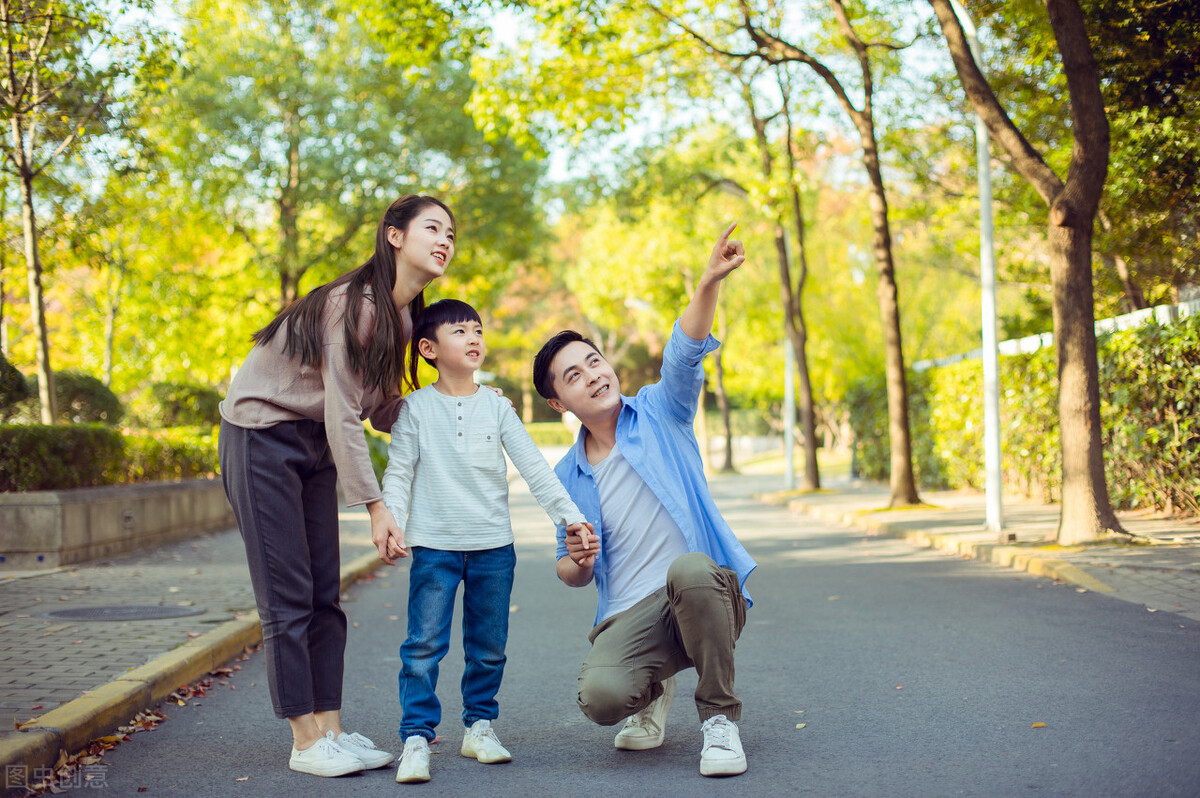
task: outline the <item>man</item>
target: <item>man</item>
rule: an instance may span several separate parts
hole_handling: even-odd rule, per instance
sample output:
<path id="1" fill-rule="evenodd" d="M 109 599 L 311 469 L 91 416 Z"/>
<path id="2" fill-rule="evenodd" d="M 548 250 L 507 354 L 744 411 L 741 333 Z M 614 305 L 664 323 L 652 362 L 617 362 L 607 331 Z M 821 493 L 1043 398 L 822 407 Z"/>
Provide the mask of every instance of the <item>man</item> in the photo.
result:
<path id="1" fill-rule="evenodd" d="M 633 397 L 621 396 L 618 376 L 592 342 L 572 330 L 557 334 L 540 350 L 534 361 L 535 388 L 558 413 L 572 412 L 583 423 L 576 444 L 555 470 L 593 529 L 570 534 L 558 526 L 557 574 L 567 585 L 579 587 L 595 581 L 599 597 L 590 653 L 580 670 L 578 704 L 588 718 L 604 726 L 626 721 L 613 744 L 623 750 L 644 750 L 661 746 L 678 671 L 695 666 L 698 678 L 695 700 L 703 735 L 701 774 L 708 776 L 738 775 L 747 767 L 736 721 L 740 720 L 741 703 L 734 693 L 734 649 L 751 602 L 743 584 L 756 566 L 719 513 L 708 489 L 693 425 L 703 381 L 703 357 L 720 345 L 710 334 L 722 281 L 746 260 L 741 242 L 728 240 L 735 223 L 719 237 L 694 294 L 665 347 L 660 382 L 643 388 Z"/>

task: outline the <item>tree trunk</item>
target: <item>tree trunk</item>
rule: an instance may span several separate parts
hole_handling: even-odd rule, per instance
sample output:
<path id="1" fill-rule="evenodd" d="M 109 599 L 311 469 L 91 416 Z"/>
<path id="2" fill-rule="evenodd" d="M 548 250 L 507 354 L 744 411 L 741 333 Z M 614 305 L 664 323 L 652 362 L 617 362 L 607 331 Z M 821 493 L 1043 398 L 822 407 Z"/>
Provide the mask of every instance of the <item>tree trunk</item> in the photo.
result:
<path id="1" fill-rule="evenodd" d="M 106 293 L 106 305 L 104 343 L 103 382 L 105 386 L 111 388 L 114 354 L 115 323 L 119 310 L 120 280 L 114 280 L 113 273 L 113 267 L 110 263 L 108 270 L 108 283 Z"/>
<path id="2" fill-rule="evenodd" d="M 1059 414 L 1063 469 L 1061 513 L 1057 539 L 1063 546 L 1096 540 L 1102 530 L 1120 530 L 1107 490 L 1101 435 L 1099 378 L 1093 302 L 1080 299 L 1093 296 L 1093 279 L 1091 263 L 1091 223 L 1090 219 L 1071 226 L 1049 225 L 1049 238 L 1052 252 L 1051 275 L 1054 300 L 1053 309 L 1059 385 Z"/>
<path id="3" fill-rule="evenodd" d="M 816 427 L 816 411 L 806 353 L 807 331 L 802 302 L 803 292 L 807 279 L 806 228 L 799 191 L 795 181 L 795 155 L 793 151 L 791 117 L 785 103 L 785 113 L 788 123 L 788 181 L 791 188 L 792 207 L 797 239 L 796 262 L 799 274 L 793 291 L 790 274 L 784 275 L 789 294 L 785 298 L 790 322 L 788 330 L 794 352 L 799 382 L 798 400 L 805 455 L 804 489 L 810 491 L 816 491 L 820 489 Z"/>
<path id="4" fill-rule="evenodd" d="M 1127 261 L 1119 254 L 1107 250 L 1102 253 L 1102 258 L 1106 266 L 1118 275 L 1122 285 L 1126 312 L 1132 312 L 1144 309 L 1149 306 L 1139 285 L 1135 282 L 1129 269 Z M 1110 218 L 1103 212 L 1099 212 L 1098 217 L 1102 227 L 1107 232 L 1111 232 L 1114 227 Z"/>
<path id="5" fill-rule="evenodd" d="M 1110 504 L 1103 459 L 1091 257 L 1093 227 L 1108 166 L 1109 130 L 1096 66 L 1090 47 L 1083 13 L 1077 0 L 1044 0 L 1062 60 L 1062 69 L 1067 82 L 1072 120 L 1073 150 L 1066 183 L 1059 178 L 1007 115 L 973 58 L 962 27 L 949 0 L 931 0 L 967 96 L 1017 171 L 1037 190 L 1049 207 L 1048 240 L 1051 248 L 1054 330 L 1058 361 L 1060 441 L 1062 456 L 1062 499 L 1058 543 L 1067 545 L 1098 540 L 1106 531 L 1123 532 Z"/>
<path id="6" fill-rule="evenodd" d="M 300 183 L 300 150 L 299 117 L 295 111 L 290 110 L 285 113 L 284 125 L 287 138 L 287 153 L 286 176 L 279 197 L 279 264 L 281 299 L 281 308 L 285 308 L 299 297 L 299 246 L 297 220 L 298 216 L 297 200 Z"/>
<path id="7" fill-rule="evenodd" d="M 38 376 L 40 417 L 43 424 L 55 424 L 57 413 L 54 380 L 51 365 L 42 276 L 42 268 L 39 255 L 34 201 L 33 176 L 26 169 L 21 176 L 23 229 L 32 321 L 36 336 L 36 365 Z"/>
<path id="8" fill-rule="evenodd" d="M 878 280 L 877 295 L 885 348 L 885 372 L 887 388 L 890 452 L 890 506 L 920 504 L 912 463 L 912 447 L 908 418 L 909 406 L 901 337 L 898 289 L 895 280 L 886 194 L 879 161 L 873 126 L 868 119 L 860 117 L 857 122 L 863 147 L 863 161 L 869 176 L 871 189 L 869 202 L 873 229 L 873 248 Z"/>

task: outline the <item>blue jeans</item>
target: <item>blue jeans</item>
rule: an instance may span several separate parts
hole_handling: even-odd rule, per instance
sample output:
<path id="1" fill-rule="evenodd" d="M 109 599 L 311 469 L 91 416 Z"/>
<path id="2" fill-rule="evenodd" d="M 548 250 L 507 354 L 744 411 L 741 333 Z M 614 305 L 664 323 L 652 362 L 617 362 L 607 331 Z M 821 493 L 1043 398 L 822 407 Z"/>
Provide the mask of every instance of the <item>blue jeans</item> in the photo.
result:
<path id="1" fill-rule="evenodd" d="M 463 583 L 463 644 L 465 664 L 461 687 L 463 703 L 462 722 L 468 727 L 478 720 L 498 718 L 498 704 L 495 698 L 503 677 L 511 592 L 514 578 L 515 552 L 512 544 L 498 548 L 472 551 L 449 551 L 413 546 L 410 570 L 407 637 L 400 649 L 402 667 L 399 677 L 399 695 L 402 708 L 401 739 L 417 734 L 432 742 L 442 711 L 435 693 L 440 661 L 448 652 L 454 603 L 459 583 Z"/>

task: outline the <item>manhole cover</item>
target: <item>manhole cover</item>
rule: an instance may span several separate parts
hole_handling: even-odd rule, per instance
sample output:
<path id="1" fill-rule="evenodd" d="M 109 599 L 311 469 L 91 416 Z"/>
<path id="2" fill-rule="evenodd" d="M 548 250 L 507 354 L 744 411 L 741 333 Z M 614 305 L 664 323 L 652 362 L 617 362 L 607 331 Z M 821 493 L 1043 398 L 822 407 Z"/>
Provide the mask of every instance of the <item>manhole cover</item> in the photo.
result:
<path id="1" fill-rule="evenodd" d="M 65 609 L 46 612 L 42 616 L 62 620 L 91 621 L 119 621 L 161 619 L 182 617 L 205 613 L 204 607 L 118 605 L 118 606 L 85 607 Z"/>

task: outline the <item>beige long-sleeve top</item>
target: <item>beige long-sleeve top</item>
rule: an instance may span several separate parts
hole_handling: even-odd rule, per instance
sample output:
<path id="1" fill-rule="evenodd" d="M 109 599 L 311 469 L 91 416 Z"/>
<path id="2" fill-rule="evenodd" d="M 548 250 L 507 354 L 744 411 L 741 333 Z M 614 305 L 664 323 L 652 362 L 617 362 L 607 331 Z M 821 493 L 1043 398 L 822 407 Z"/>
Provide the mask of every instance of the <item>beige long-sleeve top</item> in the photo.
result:
<path id="1" fill-rule="evenodd" d="M 319 367 L 301 365 L 298 353 L 285 356 L 286 326 L 280 329 L 271 341 L 255 345 L 234 377 L 219 412 L 227 422 L 248 429 L 264 429 L 285 421 L 308 419 L 323 423 L 346 504 L 354 507 L 380 499 L 382 495 L 371 465 L 362 421 L 369 418 L 375 430 L 390 430 L 398 417 L 402 401 L 400 396 L 388 396 L 375 389 L 365 389 L 361 375 L 349 366 L 344 325 L 347 285 L 331 291 L 322 316 L 322 361 Z M 374 322 L 375 303 L 369 286 L 364 296 L 357 334 L 360 345 L 367 346 Z M 405 308 L 401 315 L 406 340 L 411 333 L 411 321 Z"/>

